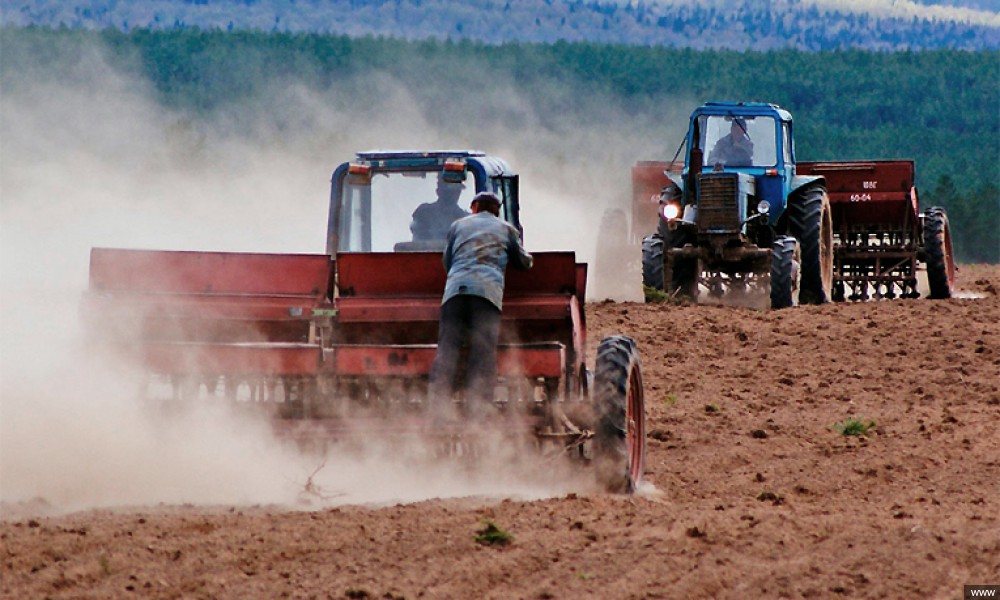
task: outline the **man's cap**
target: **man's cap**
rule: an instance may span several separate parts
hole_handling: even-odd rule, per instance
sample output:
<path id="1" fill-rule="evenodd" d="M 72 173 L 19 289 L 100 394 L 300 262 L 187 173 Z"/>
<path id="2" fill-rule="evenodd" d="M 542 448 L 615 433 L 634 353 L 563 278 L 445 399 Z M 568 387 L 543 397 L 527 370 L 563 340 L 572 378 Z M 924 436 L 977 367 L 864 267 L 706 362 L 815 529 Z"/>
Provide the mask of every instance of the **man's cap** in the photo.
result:
<path id="1" fill-rule="evenodd" d="M 496 194 L 492 192 L 485 191 L 477 193 L 472 200 L 473 204 L 477 202 L 481 204 L 485 204 L 490 203 L 494 204 L 499 207 L 501 204 L 501 200 Z"/>
<path id="2" fill-rule="evenodd" d="M 744 119 L 738 117 L 733 119 L 733 124 L 738 126 L 742 129 L 746 130 L 746 123 Z"/>

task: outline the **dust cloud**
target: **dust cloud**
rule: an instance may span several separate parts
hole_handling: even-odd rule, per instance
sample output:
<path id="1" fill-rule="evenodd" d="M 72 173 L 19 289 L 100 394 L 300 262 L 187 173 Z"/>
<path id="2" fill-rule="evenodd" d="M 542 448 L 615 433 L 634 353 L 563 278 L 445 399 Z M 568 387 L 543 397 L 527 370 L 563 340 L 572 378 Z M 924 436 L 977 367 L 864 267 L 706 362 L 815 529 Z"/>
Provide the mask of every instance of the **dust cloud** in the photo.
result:
<path id="1" fill-rule="evenodd" d="M 544 497 L 580 486 L 578 480 L 504 473 L 499 464 L 480 477 L 433 465 L 417 471 L 377 452 L 354 462 L 332 455 L 323 460 L 277 445 L 261 421 L 234 417 L 228 407 L 209 404 L 179 415 L 162 416 L 136 400 L 143 374 L 100 353 L 84 339 L 78 316 L 92 246 L 185 250 L 323 253 L 330 173 L 357 150 L 472 147 L 503 156 L 520 173 L 526 241 L 530 250 L 574 249 L 581 260 L 593 261 L 601 214 L 610 207 L 627 209 L 629 167 L 638 158 L 654 158 L 674 144 L 691 102 L 669 115 L 630 115 L 598 93 L 562 90 L 567 112 L 558 119 L 541 119 L 511 78 L 490 88 L 448 90 L 452 126 L 442 129 L 403 83 L 376 72 L 321 90 L 286 82 L 198 118 L 157 103 L 150 84 L 120 61 L 112 67 L 101 48 L 88 46 L 67 51 L 54 68 L 25 68 L 31 61 L 7 61 L 0 101 L 0 485 L 0 507 L 6 512 L 20 504 L 40 502 L 56 512 L 96 507 L 159 503 L 324 505 L 333 502 L 387 502 L 467 495 Z M 589 297 L 635 297 L 640 291 L 637 269 L 624 281 L 591 281 Z M 655 139 L 662 123 L 674 123 L 670 139 Z"/>

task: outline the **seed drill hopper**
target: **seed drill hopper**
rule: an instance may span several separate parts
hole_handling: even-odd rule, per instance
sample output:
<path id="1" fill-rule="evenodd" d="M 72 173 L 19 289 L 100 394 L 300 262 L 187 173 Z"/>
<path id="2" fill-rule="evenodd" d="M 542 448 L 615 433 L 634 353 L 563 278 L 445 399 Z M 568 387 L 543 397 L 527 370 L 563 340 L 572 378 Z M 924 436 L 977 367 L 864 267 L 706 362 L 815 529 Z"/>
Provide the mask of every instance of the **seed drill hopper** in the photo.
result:
<path id="1" fill-rule="evenodd" d="M 834 238 L 834 274 L 832 295 L 835 301 L 919 297 L 917 276 L 919 263 L 923 263 L 926 273 L 929 297 L 934 299 L 949 298 L 953 292 L 955 271 L 950 228 L 945 210 L 935 206 L 921 213 L 914 181 L 914 163 L 910 160 L 883 160 L 879 161 L 801 162 L 797 166 L 798 173 L 823 176 L 826 181 L 831 203 Z"/>
<path id="2" fill-rule="evenodd" d="M 217 399 L 266 411 L 278 432 L 301 440 L 420 432 L 455 440 L 474 435 L 462 424 L 444 430 L 428 426 L 427 378 L 434 355 L 445 276 L 441 252 L 445 240 L 412 239 L 410 224 L 412 211 L 435 198 L 435 185 L 442 181 L 462 188 L 459 206 L 467 207 L 474 193 L 493 190 L 502 200 L 502 217 L 520 230 L 519 178 L 503 160 L 474 151 L 360 153 L 333 171 L 326 253 L 312 255 L 92 249 L 89 284 L 82 311 L 94 331 L 146 371 L 145 396 L 178 403 Z M 645 427 L 641 373 L 636 345 L 630 338 L 615 335 L 600 342 L 594 371 L 587 369 L 584 307 L 587 267 L 568 252 L 536 252 L 533 270 L 507 272 L 498 361 L 495 422 L 486 424 L 506 435 L 526 436 L 542 448 L 560 448 L 593 468 L 599 482 L 611 491 L 633 491 L 642 479 L 645 456 Z M 461 413 L 467 409 L 461 395 L 452 399 Z"/>

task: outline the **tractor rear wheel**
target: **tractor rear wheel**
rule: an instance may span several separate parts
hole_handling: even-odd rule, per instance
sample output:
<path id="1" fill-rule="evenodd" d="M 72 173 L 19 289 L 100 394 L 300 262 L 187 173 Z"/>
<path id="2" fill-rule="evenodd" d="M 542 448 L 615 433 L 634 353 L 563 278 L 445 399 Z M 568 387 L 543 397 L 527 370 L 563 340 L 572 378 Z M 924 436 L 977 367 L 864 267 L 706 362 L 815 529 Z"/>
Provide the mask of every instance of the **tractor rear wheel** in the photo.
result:
<path id="1" fill-rule="evenodd" d="M 798 304 L 821 304 L 827 302 L 831 296 L 833 273 L 833 239 L 832 216 L 829 199 L 825 186 L 821 183 L 814 183 L 796 192 L 794 196 L 789 198 L 789 233 L 799 241 L 801 256 L 801 268 Z"/>
<path id="2" fill-rule="evenodd" d="M 664 280 L 663 276 L 664 262 L 664 242 L 662 237 L 658 234 L 653 234 L 643 238 L 642 245 L 642 266 L 643 284 L 644 286 L 660 290 L 664 290 Z"/>
<path id="3" fill-rule="evenodd" d="M 772 309 L 781 309 L 793 306 L 793 291 L 796 285 L 798 267 L 795 260 L 797 241 L 792 236 L 778 236 L 773 243 L 770 270 L 770 296 Z"/>
<path id="4" fill-rule="evenodd" d="M 612 336 L 602 340 L 598 348 L 593 387 L 593 401 L 596 421 L 593 442 L 593 464 L 598 483 L 611 493 L 633 493 L 642 481 L 645 465 L 645 416 L 641 369 L 636 344 L 632 338 L 624 336 Z"/>
<path id="5" fill-rule="evenodd" d="M 955 271 L 949 224 L 945 210 L 940 207 L 932 207 L 925 213 L 924 228 L 924 248 L 927 262 L 926 266 L 928 281 L 930 289 L 930 299 L 944 299 L 952 297 Z"/>

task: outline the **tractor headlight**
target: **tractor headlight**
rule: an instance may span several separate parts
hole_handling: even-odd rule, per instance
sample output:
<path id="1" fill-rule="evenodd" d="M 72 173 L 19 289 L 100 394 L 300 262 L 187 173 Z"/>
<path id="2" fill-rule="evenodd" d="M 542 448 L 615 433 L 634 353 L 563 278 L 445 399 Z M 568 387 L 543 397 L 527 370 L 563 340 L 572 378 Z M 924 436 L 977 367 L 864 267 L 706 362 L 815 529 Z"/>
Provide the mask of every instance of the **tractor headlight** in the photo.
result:
<path id="1" fill-rule="evenodd" d="M 665 203 L 661 209 L 661 213 L 664 219 L 668 221 L 674 220 L 678 218 L 680 214 L 680 208 L 677 204 L 673 203 Z"/>
<path id="2" fill-rule="evenodd" d="M 765 200 L 761 200 L 757 206 L 757 212 L 761 214 L 768 214 L 770 209 L 769 202 Z"/>

